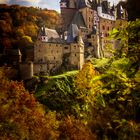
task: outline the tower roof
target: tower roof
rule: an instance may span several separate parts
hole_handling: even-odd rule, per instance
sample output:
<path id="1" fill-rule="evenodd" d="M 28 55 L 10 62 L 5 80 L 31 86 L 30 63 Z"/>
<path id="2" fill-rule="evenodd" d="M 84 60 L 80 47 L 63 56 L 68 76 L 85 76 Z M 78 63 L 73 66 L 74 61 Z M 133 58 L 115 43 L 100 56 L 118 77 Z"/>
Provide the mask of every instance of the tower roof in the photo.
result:
<path id="1" fill-rule="evenodd" d="M 67 38 L 67 43 L 77 42 L 76 41 L 76 37 L 78 36 L 79 32 L 78 26 L 76 24 L 72 24 L 69 26 Z"/>
<path id="2" fill-rule="evenodd" d="M 86 7 L 91 7 L 92 3 L 91 0 L 77 0 L 77 7 L 78 9 Z"/>
<path id="3" fill-rule="evenodd" d="M 71 24 L 75 24 L 79 27 L 78 28 L 82 27 L 87 28 L 82 14 L 81 12 L 77 11 L 74 17 L 73 18 L 72 22 L 71 23 Z"/>

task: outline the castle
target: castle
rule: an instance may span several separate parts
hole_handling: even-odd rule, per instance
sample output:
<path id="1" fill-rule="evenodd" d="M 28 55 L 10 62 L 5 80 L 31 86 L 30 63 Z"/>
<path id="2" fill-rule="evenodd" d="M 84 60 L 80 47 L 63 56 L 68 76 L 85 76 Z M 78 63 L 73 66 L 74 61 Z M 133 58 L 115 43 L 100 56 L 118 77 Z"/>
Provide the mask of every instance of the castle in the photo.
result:
<path id="1" fill-rule="evenodd" d="M 62 20 L 62 25 L 61 34 L 57 34 L 56 30 L 46 28 L 45 26 L 41 28 L 36 42 L 34 48 L 34 73 L 36 74 L 42 71 L 51 72 L 55 71 L 63 66 L 68 69 L 81 69 L 85 59 L 87 57 L 91 54 L 95 57 L 100 58 L 109 55 L 106 51 L 105 46 L 109 44 L 115 47 L 115 42 L 112 40 L 108 40 L 109 32 L 111 30 L 115 27 L 121 29 L 127 20 L 127 12 L 120 3 L 116 6 L 110 6 L 110 3 L 106 0 L 61 0 L 60 3 L 61 12 Z"/>
<path id="2" fill-rule="evenodd" d="M 106 0 L 61 0 L 60 3 L 62 22 L 61 34 L 58 34 L 56 30 L 46 28 L 45 26 L 40 29 L 37 40 L 34 46 L 34 62 L 22 65 L 21 63 L 22 69 L 25 67 L 30 69 L 30 76 L 34 74 L 39 74 L 40 72 L 49 73 L 54 73 L 61 69 L 69 70 L 74 69 L 81 69 L 84 63 L 85 59 L 91 56 L 98 58 L 104 57 L 108 57 L 110 54 L 106 50 L 106 46 L 109 45 L 113 48 L 119 47 L 117 43 L 113 40 L 108 40 L 109 33 L 114 27 L 120 29 L 127 24 L 127 14 L 126 10 L 121 2 L 116 6 L 112 5 Z"/>
<path id="3" fill-rule="evenodd" d="M 83 64 L 84 64 L 84 43 L 78 29 L 78 27 L 75 33 L 77 35 L 74 42 L 68 43 L 64 40 L 63 41 L 55 30 L 42 27 L 42 29 L 41 29 L 37 40 L 34 47 L 34 73 L 45 72 L 45 71 L 49 73 L 50 72 L 54 72 L 56 71 L 63 66 L 65 66 L 66 69 L 72 69 L 70 68 L 77 69 L 81 69 Z M 76 27 L 72 25 L 71 29 L 75 28 Z"/>

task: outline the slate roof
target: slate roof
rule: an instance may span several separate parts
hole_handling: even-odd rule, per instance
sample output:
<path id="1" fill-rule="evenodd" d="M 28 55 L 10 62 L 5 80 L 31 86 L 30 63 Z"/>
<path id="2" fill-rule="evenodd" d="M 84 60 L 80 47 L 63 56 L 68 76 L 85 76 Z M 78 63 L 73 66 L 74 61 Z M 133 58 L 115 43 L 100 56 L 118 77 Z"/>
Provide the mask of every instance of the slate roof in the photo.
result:
<path id="1" fill-rule="evenodd" d="M 79 30 L 77 25 L 76 24 L 72 24 L 69 26 L 67 38 L 67 43 L 77 42 L 76 41 L 76 39 L 79 33 Z"/>
<path id="2" fill-rule="evenodd" d="M 79 28 L 83 28 L 87 29 L 83 16 L 81 12 L 77 11 L 73 18 L 71 23 L 68 29 L 67 42 L 68 43 L 76 42 L 77 41 L 77 37 L 79 33 Z"/>
<path id="3" fill-rule="evenodd" d="M 75 24 L 79 27 L 78 28 L 82 27 L 87 28 L 82 14 L 81 12 L 77 11 L 73 18 L 72 22 L 71 23 L 71 24 Z"/>
<path id="4" fill-rule="evenodd" d="M 91 3 L 90 0 L 77 0 L 77 6 L 78 10 L 80 8 L 88 7 L 91 7 Z"/>
<path id="5" fill-rule="evenodd" d="M 44 26 L 43 28 L 42 26 L 41 32 L 41 36 L 47 36 L 48 40 L 48 42 L 57 43 L 63 42 L 62 41 L 59 35 L 56 30 L 47 28 Z"/>

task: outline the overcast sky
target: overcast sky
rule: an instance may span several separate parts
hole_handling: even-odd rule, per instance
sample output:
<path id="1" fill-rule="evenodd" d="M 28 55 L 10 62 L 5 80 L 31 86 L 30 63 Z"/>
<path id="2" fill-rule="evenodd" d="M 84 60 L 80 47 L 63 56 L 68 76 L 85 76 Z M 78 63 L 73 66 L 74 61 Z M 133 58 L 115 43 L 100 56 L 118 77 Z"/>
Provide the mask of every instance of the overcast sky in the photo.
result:
<path id="1" fill-rule="evenodd" d="M 59 4 L 60 0 L 0 0 L 0 4 L 4 3 L 11 4 L 16 4 L 28 6 L 32 6 L 44 8 L 53 9 L 59 11 L 60 9 L 59 8 Z M 113 3 L 114 1 L 115 4 L 120 0 L 107 0 Z"/>

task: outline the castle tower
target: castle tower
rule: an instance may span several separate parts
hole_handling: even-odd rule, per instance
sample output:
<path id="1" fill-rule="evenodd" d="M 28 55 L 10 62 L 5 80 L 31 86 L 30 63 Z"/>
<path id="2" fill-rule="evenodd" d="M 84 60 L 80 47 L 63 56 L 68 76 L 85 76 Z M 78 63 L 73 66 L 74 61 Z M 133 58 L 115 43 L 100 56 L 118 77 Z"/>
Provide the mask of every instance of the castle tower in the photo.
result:
<path id="1" fill-rule="evenodd" d="M 20 66 L 20 75 L 22 80 L 26 80 L 32 78 L 34 73 L 33 72 L 33 62 L 29 62 L 25 63 L 21 63 Z"/>
<path id="2" fill-rule="evenodd" d="M 71 49 L 70 56 L 69 60 L 71 65 L 75 67 L 76 69 L 79 68 L 77 69 L 82 69 L 82 67 L 84 63 L 84 43 L 80 32 L 79 30 L 78 35 L 76 38 L 77 39 L 75 43 L 71 43 L 70 45 Z"/>
<path id="3" fill-rule="evenodd" d="M 74 0 L 69 0 L 69 8 L 74 8 L 75 10 L 76 6 L 76 1 Z"/>
<path id="4" fill-rule="evenodd" d="M 63 32 L 67 31 L 68 28 L 77 10 L 75 4 L 74 0 L 61 0 L 60 3 L 61 14 L 62 20 L 63 30 L 62 28 Z"/>
<path id="5" fill-rule="evenodd" d="M 88 7 L 81 8 L 79 11 L 81 12 L 84 19 L 84 21 L 88 30 L 88 33 L 91 33 L 93 28 L 94 22 L 94 10 L 90 7 L 86 6 Z"/>
<path id="6" fill-rule="evenodd" d="M 125 2 L 119 2 L 115 8 L 115 14 L 116 12 L 115 17 L 116 15 L 115 19 L 116 17 L 115 25 L 115 29 L 116 27 L 119 31 L 120 30 L 126 27 L 127 25 L 127 20 L 128 16 L 125 4 Z"/>
<path id="7" fill-rule="evenodd" d="M 128 16 L 127 18 L 128 14 L 127 16 L 127 11 L 125 6 L 125 2 L 119 2 L 116 7 L 116 19 L 120 19 L 127 20 Z"/>

